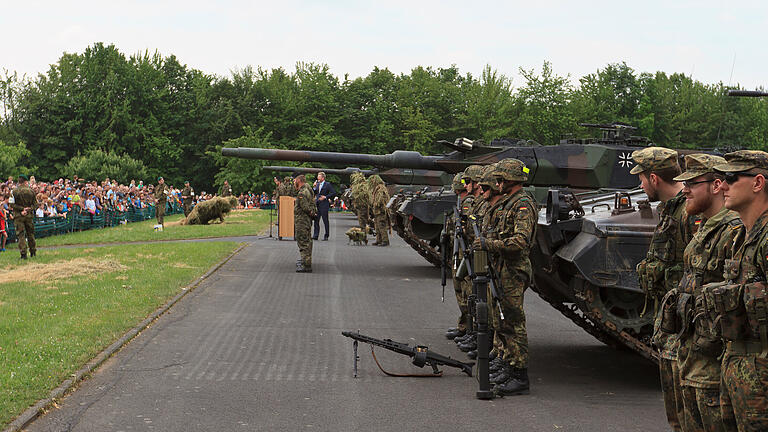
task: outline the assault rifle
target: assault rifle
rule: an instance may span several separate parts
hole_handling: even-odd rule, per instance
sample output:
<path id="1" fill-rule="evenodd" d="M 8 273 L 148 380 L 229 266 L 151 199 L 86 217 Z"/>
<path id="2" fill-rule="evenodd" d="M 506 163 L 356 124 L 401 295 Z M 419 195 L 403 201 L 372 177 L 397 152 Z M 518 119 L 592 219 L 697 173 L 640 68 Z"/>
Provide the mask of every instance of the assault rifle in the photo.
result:
<path id="1" fill-rule="evenodd" d="M 495 270 L 496 266 L 491 257 L 491 254 L 487 254 L 488 266 L 489 285 L 491 289 L 492 296 L 497 302 L 501 320 L 505 319 L 501 305 L 502 294 L 499 290 L 498 283 L 500 280 Z M 476 218 L 473 217 L 473 221 L 472 225 L 476 239 L 481 237 L 480 230 Z"/>
<path id="2" fill-rule="evenodd" d="M 419 345 L 412 347 L 410 345 L 393 341 L 390 339 L 381 340 L 348 331 L 342 331 L 342 335 L 354 339 L 352 340 L 363 342 L 374 346 L 378 346 L 400 354 L 406 355 L 413 358 L 412 363 L 416 366 L 421 368 L 428 364 L 431 366 L 435 375 L 442 374 L 437 366 L 442 365 L 458 368 L 471 377 L 474 363 L 466 363 L 429 351 L 428 347 Z M 357 371 L 357 355 L 355 354 L 354 366 Z"/>
<path id="3" fill-rule="evenodd" d="M 456 205 L 454 208 L 454 244 L 453 253 L 454 267 L 457 279 L 462 279 L 468 274 L 473 280 L 475 276 L 472 263 L 471 250 L 466 244 L 460 209 L 461 205 L 461 200 L 458 196 Z M 475 310 L 476 293 L 472 292 L 467 299 L 468 317 L 466 327 L 468 333 L 474 332 Z"/>

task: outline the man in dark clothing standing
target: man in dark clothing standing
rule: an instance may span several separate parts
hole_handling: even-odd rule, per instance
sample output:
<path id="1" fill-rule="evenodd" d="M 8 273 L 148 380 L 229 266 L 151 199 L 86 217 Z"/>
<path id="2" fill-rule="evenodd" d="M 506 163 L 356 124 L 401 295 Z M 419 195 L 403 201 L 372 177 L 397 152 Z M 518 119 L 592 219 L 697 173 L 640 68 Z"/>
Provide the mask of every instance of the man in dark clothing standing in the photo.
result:
<path id="1" fill-rule="evenodd" d="M 322 218 L 325 230 L 323 240 L 328 240 L 329 234 L 329 215 L 328 215 L 330 204 L 336 196 L 335 190 L 330 182 L 325 181 L 325 172 L 320 172 L 314 186 L 313 190 L 318 211 L 317 216 L 314 221 L 314 233 L 312 239 L 317 240 L 319 236 L 319 232 L 320 228 L 319 223 L 321 218 Z"/>

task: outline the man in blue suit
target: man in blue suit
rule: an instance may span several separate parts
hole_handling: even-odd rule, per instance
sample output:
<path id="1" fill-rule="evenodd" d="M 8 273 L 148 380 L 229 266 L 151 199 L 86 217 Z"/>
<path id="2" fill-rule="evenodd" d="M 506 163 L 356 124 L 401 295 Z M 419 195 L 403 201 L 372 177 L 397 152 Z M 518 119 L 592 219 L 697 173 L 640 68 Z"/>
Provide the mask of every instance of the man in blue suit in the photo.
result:
<path id="1" fill-rule="evenodd" d="M 325 181 L 325 172 L 319 172 L 313 189 L 315 197 L 318 213 L 314 221 L 314 233 L 312 239 L 318 241 L 320 228 L 319 222 L 322 217 L 325 229 L 323 240 L 328 240 L 329 234 L 329 215 L 328 215 L 330 204 L 336 196 L 336 192 L 331 183 Z"/>

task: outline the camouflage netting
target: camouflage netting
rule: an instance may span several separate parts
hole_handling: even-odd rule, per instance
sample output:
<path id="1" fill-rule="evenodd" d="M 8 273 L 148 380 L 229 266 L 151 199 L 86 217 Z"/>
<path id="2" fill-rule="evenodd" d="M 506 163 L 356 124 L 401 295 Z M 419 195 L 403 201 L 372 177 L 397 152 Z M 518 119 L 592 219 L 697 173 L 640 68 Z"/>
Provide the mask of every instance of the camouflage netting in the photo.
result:
<path id="1" fill-rule="evenodd" d="M 349 237 L 349 242 L 359 245 L 366 244 L 367 246 L 367 236 L 365 232 L 361 228 L 357 227 L 353 227 L 347 230 L 345 234 Z"/>
<path id="2" fill-rule="evenodd" d="M 200 203 L 194 207 L 187 218 L 181 221 L 181 225 L 194 225 L 199 224 L 204 225 L 217 218 L 222 222 L 224 221 L 224 216 L 237 206 L 237 200 L 234 196 L 226 197 L 215 197 L 211 199 Z"/>

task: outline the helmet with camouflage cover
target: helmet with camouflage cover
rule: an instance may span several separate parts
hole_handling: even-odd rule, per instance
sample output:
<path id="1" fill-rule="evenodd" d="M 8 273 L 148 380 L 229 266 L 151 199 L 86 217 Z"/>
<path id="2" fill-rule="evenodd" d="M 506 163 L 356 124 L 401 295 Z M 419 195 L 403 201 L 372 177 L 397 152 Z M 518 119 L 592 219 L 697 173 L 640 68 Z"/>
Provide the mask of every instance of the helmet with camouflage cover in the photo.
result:
<path id="1" fill-rule="evenodd" d="M 452 183 L 452 190 L 456 193 L 462 192 L 466 190 L 465 184 L 463 183 L 462 178 L 462 173 L 457 173 L 454 177 Z"/>
<path id="2" fill-rule="evenodd" d="M 466 168 L 462 175 L 462 180 L 467 178 L 475 182 L 479 182 L 482 180 L 483 166 L 479 165 L 471 165 Z"/>
<path id="3" fill-rule="evenodd" d="M 506 158 L 496 163 L 496 168 L 493 173 L 493 175 L 510 181 L 523 182 L 527 181 L 529 170 L 522 161 L 512 158 Z"/>
<path id="4" fill-rule="evenodd" d="M 500 191 L 496 184 L 496 180 L 494 176 L 494 173 L 496 169 L 496 164 L 492 164 L 483 167 L 483 171 L 481 179 L 478 183 L 482 186 L 487 186 L 496 192 Z"/>

